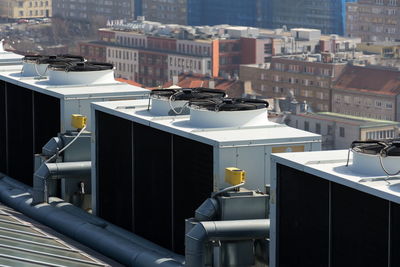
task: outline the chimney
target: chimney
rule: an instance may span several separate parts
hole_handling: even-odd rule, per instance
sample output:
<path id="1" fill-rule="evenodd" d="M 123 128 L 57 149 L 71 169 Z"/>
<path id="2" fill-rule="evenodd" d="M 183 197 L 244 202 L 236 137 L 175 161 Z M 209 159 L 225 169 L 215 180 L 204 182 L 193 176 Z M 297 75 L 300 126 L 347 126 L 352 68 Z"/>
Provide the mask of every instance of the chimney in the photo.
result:
<path id="1" fill-rule="evenodd" d="M 172 78 L 173 85 L 177 85 L 179 81 L 179 77 L 176 75 L 175 74 Z"/>
<path id="2" fill-rule="evenodd" d="M 209 88 L 214 89 L 215 89 L 215 80 L 209 80 Z"/>

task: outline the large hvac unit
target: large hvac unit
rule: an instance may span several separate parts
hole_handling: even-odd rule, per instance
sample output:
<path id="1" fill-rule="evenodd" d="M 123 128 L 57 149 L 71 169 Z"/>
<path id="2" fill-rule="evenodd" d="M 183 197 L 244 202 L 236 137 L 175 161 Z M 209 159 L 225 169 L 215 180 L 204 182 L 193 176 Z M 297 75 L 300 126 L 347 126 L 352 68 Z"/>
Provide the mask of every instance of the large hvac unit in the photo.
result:
<path id="1" fill-rule="evenodd" d="M 246 188 L 264 191 L 269 181 L 270 153 L 275 152 L 321 150 L 321 136 L 268 121 L 267 111 L 264 102 L 222 99 L 214 100 L 210 102 L 201 100 L 191 103 L 190 115 L 176 116 L 161 115 L 153 110 L 170 110 L 168 103 L 155 102 L 158 106 L 149 108 L 149 102 L 141 100 L 94 103 L 92 116 L 95 120 L 95 144 L 92 148 L 93 171 L 92 176 L 92 192 L 98 192 L 92 202 L 96 214 L 118 225 L 136 233 L 156 243 L 180 253 L 183 253 L 184 220 L 192 216 L 194 211 L 211 192 L 228 186 L 224 181 L 224 168 L 235 166 L 247 171 L 247 178 Z"/>
<path id="2" fill-rule="evenodd" d="M 399 228 L 400 222 L 400 147 L 398 141 L 369 141 L 367 142 L 355 142 L 349 150 L 281 154 L 272 156 L 271 211 L 271 227 L 270 266 L 330 266 L 334 267 L 345 266 L 400 266 L 400 232 Z"/>
<path id="3" fill-rule="evenodd" d="M 100 102 L 114 100 L 143 98 L 148 94 L 148 90 L 115 81 L 113 75 L 112 65 L 84 63 L 79 57 L 64 56 L 60 57 L 46 57 L 26 56 L 22 65 L 0 66 L 0 172 L 31 186 L 34 169 L 34 154 L 40 153 L 42 146 L 51 138 L 62 132 L 73 129 L 70 123 L 71 114 L 79 113 L 88 116 L 88 123 L 87 130 L 91 131 L 90 103 L 96 101 Z"/>

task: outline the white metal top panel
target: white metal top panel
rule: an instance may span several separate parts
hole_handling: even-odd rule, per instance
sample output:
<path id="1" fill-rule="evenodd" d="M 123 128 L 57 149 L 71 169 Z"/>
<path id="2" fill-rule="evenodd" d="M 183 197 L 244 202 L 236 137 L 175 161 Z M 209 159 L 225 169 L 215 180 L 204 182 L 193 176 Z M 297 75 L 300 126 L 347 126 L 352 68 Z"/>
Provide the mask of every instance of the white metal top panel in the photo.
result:
<path id="1" fill-rule="evenodd" d="M 147 110 L 149 104 L 148 100 L 135 100 L 131 101 L 119 101 L 96 103 L 92 104 L 94 109 L 101 111 L 139 123 L 147 125 L 165 131 L 212 145 L 217 145 L 222 147 L 227 146 L 236 146 L 266 145 L 287 143 L 320 142 L 321 138 L 320 135 L 300 130 L 283 125 L 274 123 L 265 126 L 229 128 L 193 128 L 190 123 L 189 116 L 161 116 L 155 117 Z"/>
<path id="2" fill-rule="evenodd" d="M 124 83 L 116 81 L 114 83 L 104 84 L 88 85 L 66 86 L 56 86 L 50 85 L 47 79 L 36 79 L 33 77 L 21 77 L 22 65 L 13 65 L 11 66 L 0 66 L 0 79 L 32 90 L 55 97 L 63 99 L 89 98 L 94 99 L 97 97 L 102 98 L 120 96 L 126 97 L 147 94 L 149 90 Z M 91 75 L 89 71 L 87 75 Z"/>
<path id="3" fill-rule="evenodd" d="M 271 158 L 273 162 L 279 163 L 293 168 L 322 178 L 330 181 L 335 182 L 378 197 L 395 202 L 400 204 L 400 176 L 389 177 L 385 176 L 371 176 L 354 172 L 350 167 L 346 167 L 348 154 L 348 150 L 336 150 L 332 151 L 322 151 L 314 152 L 294 153 L 274 154 Z M 349 165 L 352 165 L 352 153 L 350 153 L 350 158 Z"/>

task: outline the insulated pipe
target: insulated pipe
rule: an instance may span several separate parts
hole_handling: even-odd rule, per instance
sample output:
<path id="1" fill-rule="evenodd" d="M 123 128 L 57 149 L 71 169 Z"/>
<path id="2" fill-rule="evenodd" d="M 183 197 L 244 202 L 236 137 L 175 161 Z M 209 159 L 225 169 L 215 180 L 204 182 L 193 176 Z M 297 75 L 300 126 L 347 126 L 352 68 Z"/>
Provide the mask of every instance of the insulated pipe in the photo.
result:
<path id="1" fill-rule="evenodd" d="M 90 176 L 91 172 L 91 161 L 85 161 L 83 162 L 73 162 L 51 163 L 43 163 L 39 168 L 34 174 L 33 181 L 34 188 L 33 189 L 33 204 L 36 204 L 44 202 L 48 202 L 48 194 L 47 183 L 50 178 L 57 179 L 61 176 L 64 178 L 69 178 L 83 176 Z"/>
<path id="2" fill-rule="evenodd" d="M 192 267 L 205 267 L 205 244 L 209 241 L 229 241 L 246 240 L 267 238 L 269 235 L 269 220 L 265 219 L 259 219 L 257 220 L 247 220 L 225 221 L 217 221 L 199 222 L 186 234 L 185 241 L 185 250 L 186 262 L 185 266 Z"/>
<path id="3" fill-rule="evenodd" d="M 182 256 L 175 254 L 148 241 L 142 242 L 143 239 L 131 233 L 121 229 L 93 215 L 86 213 L 84 217 L 82 211 L 76 207 L 57 198 L 50 198 L 50 203 L 43 203 L 32 206 L 32 197 L 27 191 L 13 185 L 0 179 L 0 201 L 11 207 L 65 235 L 70 237 L 87 246 L 127 266 L 148 267 L 156 266 L 159 267 L 182 267 L 184 260 Z"/>
<path id="4" fill-rule="evenodd" d="M 195 214 L 195 219 L 199 221 L 211 221 L 216 220 L 218 213 L 219 206 L 218 201 L 214 198 L 208 198 L 196 209 Z"/>

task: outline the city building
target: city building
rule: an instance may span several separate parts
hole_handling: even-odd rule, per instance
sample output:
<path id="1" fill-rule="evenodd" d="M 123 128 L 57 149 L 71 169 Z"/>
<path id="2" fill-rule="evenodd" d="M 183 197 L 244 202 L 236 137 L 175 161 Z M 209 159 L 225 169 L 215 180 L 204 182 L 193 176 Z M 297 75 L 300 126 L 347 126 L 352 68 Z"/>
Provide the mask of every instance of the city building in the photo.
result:
<path id="1" fill-rule="evenodd" d="M 292 56 L 273 57 L 271 63 L 256 65 L 243 65 L 240 69 L 240 78 L 245 84 L 245 94 L 252 96 L 258 96 L 266 98 L 271 97 L 277 98 L 291 95 L 301 102 L 305 102 L 315 111 L 331 111 L 331 85 L 345 69 L 348 62 L 334 59 L 329 52 L 324 54 L 316 54 Z"/>
<path id="2" fill-rule="evenodd" d="M 177 86 L 183 88 L 207 88 L 223 90 L 225 91 L 228 97 L 235 98 L 241 98 L 244 92 L 243 90 L 244 86 L 242 81 L 235 79 L 227 79 L 220 77 L 216 77 L 212 78 L 208 76 L 197 74 L 183 73 L 178 76 L 174 76 L 172 80 L 166 83 L 161 87 L 168 88 L 172 86 Z"/>
<path id="3" fill-rule="evenodd" d="M 320 29 L 325 34 L 336 34 L 343 35 L 346 29 L 345 22 L 346 2 L 352 2 L 356 0 L 271 0 L 267 9 L 267 13 L 264 27 L 273 28 L 280 28 L 284 26 L 290 29 L 299 27 Z"/>
<path id="4" fill-rule="evenodd" d="M 226 79 L 238 77 L 240 64 L 261 64 L 269 60 L 273 53 L 273 38 L 266 36 L 257 28 L 224 25 L 213 27 L 206 26 L 200 27 L 192 27 L 176 25 L 166 25 L 154 22 L 144 21 L 136 21 L 128 24 L 118 24 L 99 30 L 98 41 L 80 44 L 81 55 L 96 61 L 104 59 L 116 66 L 116 77 L 135 81 L 150 87 L 162 86 L 166 81 L 171 81 L 173 77 L 182 73 L 191 73 L 216 77 L 222 77 Z"/>
<path id="5" fill-rule="evenodd" d="M 254 0 L 250 1 L 234 0 L 221 0 L 217 1 L 209 0 L 187 0 L 187 24 L 192 25 L 212 25 L 225 24 L 245 26 L 260 27 L 262 24 L 263 15 L 266 11 L 267 0 Z"/>
<path id="6" fill-rule="evenodd" d="M 329 112 L 323 112 L 319 113 L 309 113 L 289 114 L 285 121 L 287 125 L 296 128 L 301 129 L 322 135 L 322 150 L 343 149 L 347 149 L 354 140 L 362 140 L 360 141 L 396 138 L 399 136 L 399 124 L 398 122 L 359 117 Z"/>
<path id="7" fill-rule="evenodd" d="M 400 71 L 388 68 L 368 66 L 366 67 L 348 65 L 342 75 L 337 79 L 332 88 L 332 111 L 335 112 L 350 115 L 377 119 L 381 120 L 400 121 L 400 111 L 399 107 L 400 101 Z"/>
<path id="8" fill-rule="evenodd" d="M 176 24 L 187 25 L 188 23 L 187 4 L 187 0 L 176 0 L 172 1 L 158 0 L 142 0 L 142 14 L 147 20 L 151 21 L 155 21 L 167 24 Z"/>
<path id="9" fill-rule="evenodd" d="M 3 0 L 0 4 L 0 17 L 10 19 L 33 18 L 37 18 L 52 17 L 52 0 L 42 0 L 38 1 L 26 0 L 19 1 L 11 0 Z"/>
<path id="10" fill-rule="evenodd" d="M 359 37 L 365 42 L 388 41 L 400 41 L 400 1 L 394 0 L 360 0 L 357 2 L 347 4 L 347 27 L 346 32 L 348 36 Z"/>
<path id="11" fill-rule="evenodd" d="M 113 19 L 133 19 L 135 15 L 135 4 L 139 6 L 139 3 L 135 3 L 135 0 L 123 0 L 113 1 L 107 0 L 103 1 L 91 0 L 82 0 L 78 1 L 74 0 L 53 0 L 53 16 L 59 16 L 65 18 L 76 19 L 80 20 Z"/>

